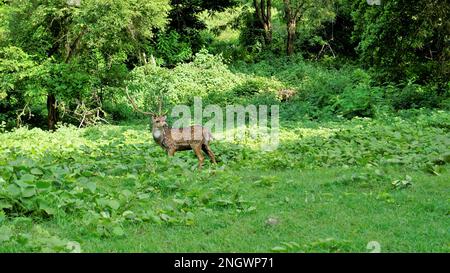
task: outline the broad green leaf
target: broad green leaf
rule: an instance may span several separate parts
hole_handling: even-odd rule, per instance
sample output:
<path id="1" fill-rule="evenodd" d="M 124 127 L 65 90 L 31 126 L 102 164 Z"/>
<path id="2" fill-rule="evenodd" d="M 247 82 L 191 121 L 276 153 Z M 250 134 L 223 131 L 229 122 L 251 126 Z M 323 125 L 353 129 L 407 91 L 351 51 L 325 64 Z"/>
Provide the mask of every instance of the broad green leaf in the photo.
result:
<path id="1" fill-rule="evenodd" d="M 150 198 L 150 194 L 146 193 L 140 193 L 139 195 L 138 193 L 138 198 L 141 200 L 149 199 Z"/>
<path id="2" fill-rule="evenodd" d="M 125 234 L 123 230 L 120 226 L 116 226 L 112 229 L 112 233 L 117 236 L 123 236 Z"/>
<path id="3" fill-rule="evenodd" d="M 6 218 L 4 211 L 0 208 L 0 225 L 3 223 Z"/>
<path id="4" fill-rule="evenodd" d="M 34 196 L 36 193 L 36 189 L 33 187 L 29 187 L 25 188 L 22 188 L 22 196 L 26 198 Z"/>
<path id="5" fill-rule="evenodd" d="M 283 252 L 287 251 L 286 247 L 276 246 L 277 247 L 273 247 L 271 250 L 271 251 L 276 252 Z"/>
<path id="6" fill-rule="evenodd" d="M 97 199 L 97 203 L 101 206 L 103 207 L 107 206 L 114 210 L 116 210 L 120 207 L 120 203 L 116 200 L 112 200 L 101 198 L 99 199 Z"/>
<path id="7" fill-rule="evenodd" d="M 6 242 L 10 240 L 13 234 L 10 228 L 6 226 L 0 226 L 0 243 Z"/>
<path id="8" fill-rule="evenodd" d="M 53 207 L 51 207 L 49 203 L 45 200 L 39 200 L 39 207 L 40 209 L 45 211 L 48 215 L 54 215 L 56 211 Z"/>
<path id="9" fill-rule="evenodd" d="M 109 200 L 108 205 L 110 207 L 114 210 L 116 210 L 120 207 L 120 203 L 116 200 Z"/>
<path id="10" fill-rule="evenodd" d="M 7 188 L 7 192 L 13 196 L 17 196 L 20 195 L 21 192 L 19 187 L 18 186 L 14 184 L 10 184 Z"/>
<path id="11" fill-rule="evenodd" d="M 168 215 L 163 213 L 164 214 L 160 214 L 160 218 L 164 221 L 166 221 L 166 222 L 170 220 L 171 218 L 173 218 Z"/>
<path id="12" fill-rule="evenodd" d="M 85 185 L 85 187 L 91 191 L 93 193 L 95 192 L 96 188 L 96 183 L 94 182 L 87 182 Z"/>
<path id="13" fill-rule="evenodd" d="M 30 173 L 34 175 L 41 175 L 43 174 L 42 170 L 41 170 L 38 168 L 34 168 L 30 170 Z"/>
<path id="14" fill-rule="evenodd" d="M 122 189 L 121 194 L 128 198 L 129 197 L 132 195 L 132 192 L 126 189 L 124 190 L 123 191 Z"/>
<path id="15" fill-rule="evenodd" d="M 0 200 L 0 210 L 4 209 L 5 208 L 10 208 L 13 206 L 6 200 Z"/>
<path id="16" fill-rule="evenodd" d="M 51 187 L 51 182 L 49 181 L 44 180 L 40 180 L 36 182 L 36 187 L 39 189 L 46 189 L 50 187 Z"/>
<path id="17" fill-rule="evenodd" d="M 28 183 L 33 182 L 35 180 L 35 176 L 31 174 L 25 174 L 20 178 L 19 182 L 20 181 Z"/>
<path id="18" fill-rule="evenodd" d="M 21 188 L 25 188 L 29 187 L 33 185 L 33 183 L 28 183 L 24 182 L 21 180 L 17 180 L 16 179 L 15 184 Z"/>
<path id="19" fill-rule="evenodd" d="M 128 219 L 135 219 L 136 217 L 135 213 L 133 211 L 127 210 L 128 211 L 124 211 L 122 215 L 124 217 Z"/>

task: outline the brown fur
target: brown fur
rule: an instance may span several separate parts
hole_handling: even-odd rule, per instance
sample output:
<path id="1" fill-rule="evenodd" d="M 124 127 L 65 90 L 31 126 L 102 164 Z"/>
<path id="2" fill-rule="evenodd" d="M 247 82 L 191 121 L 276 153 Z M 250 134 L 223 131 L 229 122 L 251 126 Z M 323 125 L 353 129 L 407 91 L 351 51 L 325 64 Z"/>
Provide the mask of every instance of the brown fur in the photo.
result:
<path id="1" fill-rule="evenodd" d="M 216 163 L 215 156 L 208 143 L 212 140 L 212 136 L 208 128 L 197 125 L 184 128 L 170 128 L 166 121 L 166 116 L 154 116 L 152 119 L 152 134 L 154 139 L 162 148 L 166 150 L 169 156 L 173 156 L 178 151 L 189 150 L 193 150 L 199 160 L 198 169 L 201 170 L 203 165 L 204 157 L 202 150 L 208 155 L 213 163 Z"/>
<path id="2" fill-rule="evenodd" d="M 279 91 L 278 92 L 278 96 L 281 101 L 284 102 L 292 100 L 295 96 L 297 94 L 295 90 L 289 89 L 283 89 Z"/>
<path id="3" fill-rule="evenodd" d="M 162 148 L 166 150 L 169 156 L 173 156 L 175 152 L 185 150 L 193 150 L 199 161 L 198 167 L 200 171 L 204 160 L 204 156 L 202 150 L 208 155 L 213 163 L 216 163 L 215 156 L 208 143 L 213 139 L 211 133 L 208 129 L 198 125 L 196 125 L 184 128 L 170 128 L 166 121 L 166 115 L 161 113 L 162 107 L 162 98 L 158 98 L 159 106 L 159 110 L 158 114 L 153 111 L 143 112 L 145 111 L 140 110 L 128 92 L 128 87 L 125 87 L 125 91 L 128 98 L 135 111 L 139 112 L 145 115 L 151 116 L 152 134 L 154 139 Z"/>

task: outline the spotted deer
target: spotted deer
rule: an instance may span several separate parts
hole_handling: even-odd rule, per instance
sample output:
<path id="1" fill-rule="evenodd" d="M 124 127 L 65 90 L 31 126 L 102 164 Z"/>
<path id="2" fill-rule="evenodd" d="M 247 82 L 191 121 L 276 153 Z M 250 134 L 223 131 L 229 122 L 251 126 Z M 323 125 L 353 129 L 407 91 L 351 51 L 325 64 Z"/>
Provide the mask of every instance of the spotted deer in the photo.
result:
<path id="1" fill-rule="evenodd" d="M 213 138 L 209 129 L 198 125 L 182 128 L 171 128 L 166 121 L 167 115 L 166 117 L 167 112 L 161 112 L 162 104 L 162 99 L 158 98 L 159 105 L 159 109 L 158 113 L 151 111 L 147 112 L 140 110 L 135 102 L 128 92 L 128 88 L 126 86 L 125 90 L 128 98 L 134 110 L 148 116 L 151 116 L 152 133 L 154 141 L 164 149 L 168 154 L 168 156 L 173 156 L 178 151 L 189 150 L 193 150 L 198 159 L 198 169 L 201 170 L 204 161 L 204 157 L 202 150 L 209 156 L 211 161 L 216 164 L 215 156 L 209 145 L 210 142 Z"/>

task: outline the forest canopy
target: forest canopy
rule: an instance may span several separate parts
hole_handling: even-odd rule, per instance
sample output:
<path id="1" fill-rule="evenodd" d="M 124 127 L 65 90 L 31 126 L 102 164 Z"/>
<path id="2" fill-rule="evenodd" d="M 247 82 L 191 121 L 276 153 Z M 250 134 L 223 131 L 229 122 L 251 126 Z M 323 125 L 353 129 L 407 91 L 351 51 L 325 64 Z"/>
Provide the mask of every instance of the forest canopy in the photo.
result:
<path id="1" fill-rule="evenodd" d="M 194 77 L 186 68 L 211 55 L 221 56 L 212 65 L 221 67 L 223 63 L 230 67 L 228 81 L 247 80 L 243 75 L 259 66 L 259 74 L 270 73 L 263 64 L 278 59 L 293 63 L 287 70 L 295 70 L 295 62 L 315 64 L 317 71 L 306 72 L 331 74 L 338 69 L 357 82 L 353 74 L 364 73 L 364 83 L 343 89 L 336 78 L 329 78 L 330 90 L 306 90 L 286 72 L 279 78 L 280 88 L 291 88 L 306 94 L 300 99 L 320 108 L 313 111 L 339 113 L 338 107 L 345 107 L 347 116 L 374 114 L 374 107 L 394 110 L 425 107 L 437 108 L 448 107 L 449 83 L 450 4 L 433 0 L 409 1 L 324 0 L 319 1 L 301 0 L 230 0 L 210 1 L 158 0 L 154 1 L 134 0 L 77 0 L 2 0 L 0 8 L 0 108 L 0 120 L 7 129 L 25 124 L 53 129 L 59 121 L 83 125 L 117 121 L 129 117 L 125 110 L 124 87 L 132 80 L 137 89 L 147 94 L 145 102 L 151 104 L 151 92 L 167 92 L 159 90 L 144 90 L 134 76 L 147 66 L 152 66 L 150 76 L 163 83 L 174 82 L 176 86 L 186 77 Z M 187 96 L 200 93 L 212 98 L 220 96 L 219 91 L 209 90 L 203 86 L 191 86 L 187 89 L 200 88 L 204 90 L 177 90 Z M 344 101 L 348 93 L 362 99 L 358 102 Z M 173 69 L 184 71 L 179 77 L 166 72 Z M 317 101 L 316 93 L 325 93 L 319 96 L 323 101 Z M 253 84 L 265 86 L 255 78 Z M 171 100 L 172 105 L 181 101 Z M 256 90 L 248 90 L 249 95 Z"/>

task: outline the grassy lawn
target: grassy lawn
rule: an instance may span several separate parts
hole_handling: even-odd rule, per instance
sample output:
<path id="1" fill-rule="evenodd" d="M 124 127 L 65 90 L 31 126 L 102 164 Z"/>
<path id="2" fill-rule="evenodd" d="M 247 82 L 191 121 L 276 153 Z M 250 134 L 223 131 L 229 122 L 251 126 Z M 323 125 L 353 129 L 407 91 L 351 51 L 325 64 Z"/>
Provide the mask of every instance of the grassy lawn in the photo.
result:
<path id="1" fill-rule="evenodd" d="M 279 148 L 271 153 L 257 150 L 257 142 L 231 143 L 217 141 L 211 146 L 221 160 L 217 166 L 207 163 L 203 172 L 195 171 L 196 160 L 192 152 L 181 152 L 171 159 L 151 141 L 150 134 L 145 126 L 102 126 L 83 129 L 63 127 L 53 134 L 43 131 L 22 129 L 0 135 L 0 252 L 53 251 L 71 251 L 79 245 L 83 252 L 301 252 L 368 252 L 367 243 L 377 241 L 382 252 L 450 252 L 449 186 L 450 176 L 447 166 L 449 141 L 447 129 L 435 121 L 447 118 L 447 114 L 434 113 L 422 119 L 389 121 L 355 120 L 343 123 L 322 123 L 284 124 L 281 131 Z"/>
<path id="2" fill-rule="evenodd" d="M 361 173 L 365 169 L 353 168 L 348 170 L 330 169 L 322 169 L 311 171 L 301 171 L 289 170 L 281 172 L 237 172 L 232 174 L 239 178 L 238 186 L 243 197 L 257 208 L 251 212 L 241 212 L 235 209 L 218 209 L 214 211 L 200 211 L 195 218 L 195 224 L 187 227 L 182 225 L 154 225 L 146 223 L 130 224 L 125 225 L 125 237 L 105 239 L 78 231 L 76 217 L 44 224 L 54 233 L 86 243 L 84 250 L 90 252 L 230 252 L 267 252 L 278 246 L 284 247 L 286 242 L 296 242 L 299 246 L 287 247 L 285 251 L 367 252 L 366 246 L 369 241 L 379 241 L 382 252 L 449 251 L 450 240 L 448 210 L 448 183 L 450 176 L 447 172 L 440 176 L 431 176 L 419 172 L 411 174 L 414 182 L 414 187 L 405 191 L 391 191 L 389 186 L 357 182 L 345 185 L 335 181 L 338 177 Z M 262 186 L 254 182 L 264 176 L 277 176 L 280 182 L 272 186 Z M 402 174 L 401 170 L 391 170 L 391 174 Z M 205 186 L 196 184 L 187 186 L 192 188 Z M 171 202 L 169 197 L 163 202 Z"/>

